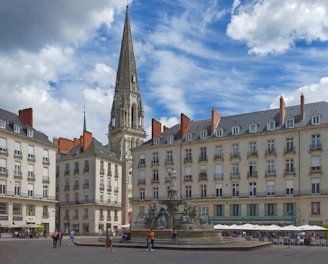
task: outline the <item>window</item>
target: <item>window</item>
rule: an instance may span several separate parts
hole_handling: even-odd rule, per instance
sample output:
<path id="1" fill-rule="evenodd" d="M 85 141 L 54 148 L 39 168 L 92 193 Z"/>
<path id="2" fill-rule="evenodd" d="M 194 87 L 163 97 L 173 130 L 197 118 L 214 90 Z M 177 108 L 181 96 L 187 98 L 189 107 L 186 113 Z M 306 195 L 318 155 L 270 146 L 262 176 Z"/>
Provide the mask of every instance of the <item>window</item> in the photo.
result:
<path id="1" fill-rule="evenodd" d="M 237 178 L 241 177 L 240 176 L 239 169 L 239 163 L 234 162 L 233 164 L 232 162 L 232 177 Z"/>
<path id="2" fill-rule="evenodd" d="M 239 183 L 232 183 L 232 196 L 235 197 L 239 197 Z"/>
<path id="3" fill-rule="evenodd" d="M 217 137 L 222 137 L 223 135 L 223 128 L 220 128 L 216 130 L 215 135 Z"/>
<path id="4" fill-rule="evenodd" d="M 86 173 L 89 169 L 89 160 L 85 160 L 84 163 L 84 170 Z M 67 169 L 69 172 L 69 165 Z M 109 165 L 110 167 L 110 164 Z M 65 170 L 66 172 L 66 169 Z"/>
<path id="5" fill-rule="evenodd" d="M 207 132 L 208 131 L 204 130 L 200 132 L 200 138 L 202 139 L 206 139 L 207 137 Z"/>
<path id="6" fill-rule="evenodd" d="M 287 180 L 286 183 L 286 195 L 293 195 L 294 191 L 293 193 L 294 187 L 294 181 L 292 180 Z"/>
<path id="7" fill-rule="evenodd" d="M 159 173 L 157 169 L 153 170 L 153 182 L 159 182 Z"/>
<path id="8" fill-rule="evenodd" d="M 171 151 L 167 151 L 167 161 L 166 159 L 167 163 L 172 163 L 173 161 L 173 152 Z"/>
<path id="9" fill-rule="evenodd" d="M 200 160 L 207 160 L 207 148 L 205 147 L 201 147 L 200 150 Z"/>
<path id="10" fill-rule="evenodd" d="M 234 126 L 236 127 L 232 127 L 232 135 L 239 135 L 239 128 L 240 130 L 239 126 Z"/>
<path id="11" fill-rule="evenodd" d="M 256 182 L 250 182 L 249 185 L 249 195 L 253 197 L 257 196 L 256 195 Z"/>
<path id="12" fill-rule="evenodd" d="M 102 204 L 104 201 L 104 194 L 105 193 L 101 192 L 99 194 L 99 199 Z"/>
<path id="13" fill-rule="evenodd" d="M 29 137 L 33 137 L 33 130 L 31 129 L 27 129 L 27 136 Z"/>
<path id="14" fill-rule="evenodd" d="M 1 119 L 0 120 L 0 128 L 1 128 L 5 129 L 6 127 L 6 121 L 5 121 Z"/>
<path id="15" fill-rule="evenodd" d="M 160 143 L 160 137 L 155 137 L 154 139 L 154 143 L 155 145 L 159 145 Z"/>
<path id="16" fill-rule="evenodd" d="M 313 195 L 317 195 L 320 194 L 320 180 L 319 178 L 315 178 L 311 180 L 312 189 L 312 193 Z"/>
<path id="17" fill-rule="evenodd" d="M 200 166 L 200 172 L 199 179 L 202 180 L 207 180 L 207 167 L 205 166 Z"/>
<path id="18" fill-rule="evenodd" d="M 267 181 L 267 195 L 270 196 L 274 196 L 275 194 L 275 182 L 273 181 Z"/>
<path id="19" fill-rule="evenodd" d="M 266 174 L 267 176 L 271 176 L 275 175 L 275 160 L 267 160 L 267 169 Z"/>
<path id="20" fill-rule="evenodd" d="M 257 142 L 249 142 L 249 154 L 252 155 L 256 155 L 257 154 L 256 143 Z"/>
<path id="21" fill-rule="evenodd" d="M 189 166 L 185 168 L 185 180 L 192 180 L 192 168 Z"/>
<path id="22" fill-rule="evenodd" d="M 224 216 L 224 205 L 214 205 L 214 215 L 217 216 Z"/>
<path id="23" fill-rule="evenodd" d="M 89 197 L 88 193 L 84 193 L 84 202 L 87 203 L 89 202 Z"/>
<path id="24" fill-rule="evenodd" d="M 27 204 L 26 207 L 26 215 L 29 216 L 35 216 L 35 205 L 29 204 Z"/>
<path id="25" fill-rule="evenodd" d="M 320 202 L 312 202 L 311 205 L 311 214 L 314 215 L 320 215 Z"/>
<path id="26" fill-rule="evenodd" d="M 146 162 L 145 161 L 145 155 L 144 154 L 140 154 L 139 157 L 139 165 L 141 166 L 145 166 Z"/>
<path id="27" fill-rule="evenodd" d="M 31 198 L 34 196 L 34 185 L 32 184 L 28 184 L 28 197 Z"/>
<path id="28" fill-rule="evenodd" d="M 32 164 L 28 164 L 28 178 L 30 179 L 34 179 L 34 165 Z"/>
<path id="29" fill-rule="evenodd" d="M 44 185 L 43 188 L 43 198 L 48 198 L 48 186 Z"/>
<path id="30" fill-rule="evenodd" d="M 206 198 L 207 196 L 207 186 L 206 185 L 202 185 L 200 186 L 201 194 L 201 198 Z"/>
<path id="31" fill-rule="evenodd" d="M 49 161 L 49 153 L 48 149 L 44 149 L 43 152 L 43 161 L 44 163 L 48 163 Z"/>
<path id="32" fill-rule="evenodd" d="M 185 153 L 186 153 L 185 161 L 191 162 L 192 160 L 192 150 L 190 149 L 186 149 Z"/>
<path id="33" fill-rule="evenodd" d="M 222 145 L 219 145 L 215 146 L 215 153 L 216 157 L 221 158 L 223 157 L 223 149 Z"/>
<path id="34" fill-rule="evenodd" d="M 250 161 L 249 164 L 249 171 L 248 176 L 251 177 L 257 177 L 257 175 L 256 162 L 254 161 Z"/>
<path id="35" fill-rule="evenodd" d="M 168 144 L 172 144 L 174 140 L 174 135 L 169 135 L 167 138 L 167 142 Z"/>
<path id="36" fill-rule="evenodd" d="M 0 137 L 0 152 L 3 153 L 7 153 L 7 139 L 5 138 Z"/>
<path id="37" fill-rule="evenodd" d="M 42 215 L 44 217 L 48 217 L 49 213 L 48 215 L 48 206 L 43 206 Z"/>
<path id="38" fill-rule="evenodd" d="M 186 142 L 187 141 L 191 141 L 192 139 L 192 133 L 190 132 L 188 132 L 185 137 Z"/>
<path id="39" fill-rule="evenodd" d="M 231 216 L 240 216 L 240 205 L 238 204 L 235 204 L 231 205 Z"/>
<path id="40" fill-rule="evenodd" d="M 0 180 L 0 195 L 5 195 L 6 193 L 6 181 L 4 180 Z"/>
<path id="41" fill-rule="evenodd" d="M 311 121 L 312 125 L 319 125 L 320 123 L 320 115 L 316 115 L 311 117 Z"/>
<path id="42" fill-rule="evenodd" d="M 16 133 L 20 133 L 20 127 L 21 129 L 20 125 L 16 124 L 14 124 L 14 132 Z"/>
<path id="43" fill-rule="evenodd" d="M 294 150 L 294 146 L 293 142 L 294 144 L 293 138 L 287 138 L 286 141 L 286 148 L 287 152 L 295 151 Z"/>
<path id="44" fill-rule="evenodd" d="M 145 200 L 145 188 L 140 188 L 139 190 L 140 200 Z"/>
<path id="45" fill-rule="evenodd" d="M 6 174 L 7 173 L 6 164 L 7 163 L 6 159 L 0 159 L 0 174 Z"/>
<path id="46" fill-rule="evenodd" d="M 15 182 L 14 193 L 15 196 L 20 196 L 21 185 L 20 182 Z"/>
<path id="47" fill-rule="evenodd" d="M 185 187 L 185 191 L 186 197 L 187 199 L 191 199 L 192 197 L 192 186 L 188 186 L 190 185 L 186 186 Z"/>
<path id="48" fill-rule="evenodd" d="M 143 171 L 139 171 L 139 177 L 138 182 L 141 184 L 145 184 L 145 172 Z"/>
<path id="49" fill-rule="evenodd" d="M 239 149 L 239 144 L 238 143 L 234 143 L 233 145 L 232 143 L 232 155 L 233 157 L 237 157 L 238 156 L 239 157 L 240 156 Z"/>
<path id="50" fill-rule="evenodd" d="M 65 196 L 65 202 L 68 204 L 70 200 L 69 197 L 69 193 L 66 193 Z"/>
<path id="51" fill-rule="evenodd" d="M 320 134 L 313 134 L 312 137 L 311 145 L 311 149 L 314 150 L 321 149 L 320 136 Z"/>
<path id="52" fill-rule="evenodd" d="M 153 152 L 153 164 L 159 164 L 159 153 L 157 152 Z"/>
<path id="53" fill-rule="evenodd" d="M 319 172 L 321 168 L 321 161 L 320 156 L 312 156 L 311 159 L 311 171 L 314 172 Z"/>
<path id="54" fill-rule="evenodd" d="M 35 159 L 34 154 L 34 146 L 30 145 L 28 147 L 28 159 L 30 160 L 34 160 Z"/>
<path id="55" fill-rule="evenodd" d="M 221 198 L 222 197 L 223 189 L 223 185 L 221 184 L 216 184 L 215 188 L 216 192 L 216 198 Z"/>
<path id="56" fill-rule="evenodd" d="M 257 131 L 257 124 L 250 124 L 249 127 L 249 132 L 252 133 L 256 133 Z"/>
<path id="57" fill-rule="evenodd" d="M 214 178 L 217 179 L 221 179 L 222 181 L 223 177 L 222 164 L 216 164 L 215 167 L 215 173 Z"/>
<path id="58" fill-rule="evenodd" d="M 273 139 L 271 139 L 267 141 L 267 152 L 270 153 L 274 153 L 275 151 L 275 140 Z"/>
<path id="59" fill-rule="evenodd" d="M 286 173 L 294 173 L 294 160 L 292 159 L 286 159 Z"/>
<path id="60" fill-rule="evenodd" d="M 294 128 L 294 119 L 287 119 L 286 122 L 286 127 L 289 128 Z"/>
<path id="61" fill-rule="evenodd" d="M 258 216 L 258 205 L 256 204 L 247 204 L 247 216 Z"/>
<path id="62" fill-rule="evenodd" d="M 284 210 L 284 215 L 293 216 L 295 212 L 295 204 L 293 203 L 285 203 L 283 204 Z"/>
<path id="63" fill-rule="evenodd" d="M 15 141 L 15 145 L 14 154 L 15 156 L 19 156 L 20 158 L 21 154 L 21 143 L 17 141 Z"/>
<path id="64" fill-rule="evenodd" d="M 265 204 L 265 215 L 268 216 L 275 216 L 276 214 L 276 204 L 272 203 L 267 203 L 269 204 Z"/>
<path id="65" fill-rule="evenodd" d="M 0 216 L 8 216 L 8 203 L 5 203 L 1 202 L 0 205 Z"/>
<path id="66" fill-rule="evenodd" d="M 22 215 L 22 204 L 13 203 L 13 215 L 15 220 L 15 216 L 18 217 L 16 216 L 21 217 Z"/>
<path id="67" fill-rule="evenodd" d="M 153 198 L 154 200 L 158 200 L 159 196 L 159 188 L 157 187 L 153 187 Z"/>
<path id="68" fill-rule="evenodd" d="M 271 122 L 267 122 L 267 130 L 274 130 L 275 128 L 275 122 L 273 121 L 269 121 Z"/>

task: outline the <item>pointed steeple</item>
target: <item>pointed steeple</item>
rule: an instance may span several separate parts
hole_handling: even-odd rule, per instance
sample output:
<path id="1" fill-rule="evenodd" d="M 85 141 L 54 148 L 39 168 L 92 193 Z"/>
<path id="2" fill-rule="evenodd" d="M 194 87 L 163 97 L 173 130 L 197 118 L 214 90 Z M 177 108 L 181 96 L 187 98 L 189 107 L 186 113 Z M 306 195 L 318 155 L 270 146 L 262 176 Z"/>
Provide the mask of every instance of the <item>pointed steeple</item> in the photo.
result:
<path id="1" fill-rule="evenodd" d="M 84 120 L 83 127 L 83 131 L 87 131 L 86 126 L 86 121 L 85 108 L 85 104 L 84 107 Z"/>
<path id="2" fill-rule="evenodd" d="M 120 54 L 116 80 L 115 92 L 111 112 L 111 116 L 108 133 L 109 146 L 110 150 L 114 152 L 122 159 L 131 158 L 131 149 L 143 143 L 146 136 L 144 129 L 144 113 L 142 101 L 139 89 L 138 79 L 135 58 L 134 54 L 132 37 L 130 24 L 130 20 L 127 6 Z"/>

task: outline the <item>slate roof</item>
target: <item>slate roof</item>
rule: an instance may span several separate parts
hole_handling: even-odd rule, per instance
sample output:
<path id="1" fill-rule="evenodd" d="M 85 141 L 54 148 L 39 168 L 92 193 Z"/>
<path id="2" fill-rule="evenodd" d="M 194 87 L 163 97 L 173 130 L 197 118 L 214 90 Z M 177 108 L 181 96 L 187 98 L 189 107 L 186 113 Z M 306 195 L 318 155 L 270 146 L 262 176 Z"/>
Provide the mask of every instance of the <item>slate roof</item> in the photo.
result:
<path id="1" fill-rule="evenodd" d="M 232 127 L 238 126 L 240 130 L 239 135 L 249 134 L 249 125 L 253 124 L 257 124 L 257 133 L 267 132 L 267 123 L 274 121 L 275 125 L 275 131 L 281 130 L 292 129 L 286 127 L 286 120 L 294 119 L 294 128 L 306 127 L 307 126 L 312 126 L 311 121 L 312 116 L 320 115 L 320 124 L 328 124 L 328 102 L 317 102 L 304 105 L 304 120 L 300 122 L 300 106 L 291 106 L 285 108 L 285 121 L 283 125 L 280 125 L 280 108 L 254 112 L 241 114 L 224 117 L 222 116 L 216 129 L 223 128 L 223 137 L 232 136 Z M 193 134 L 192 141 L 196 141 L 200 139 L 200 131 L 207 130 L 207 138 L 211 138 L 215 137 L 215 134 L 211 134 L 211 119 L 205 119 L 207 120 L 191 121 L 185 133 L 185 135 L 190 132 Z M 161 142 L 160 144 L 166 144 L 168 135 L 174 135 L 174 140 L 177 141 L 185 140 L 181 138 L 181 125 L 177 124 L 160 134 Z M 153 140 L 151 139 L 140 146 L 153 145 Z"/>
<path id="2" fill-rule="evenodd" d="M 18 115 L 8 111 L 0 108 L 0 120 L 2 120 L 6 122 L 6 127 L 4 128 L 0 128 L 0 131 L 3 130 L 24 136 L 30 139 L 32 138 L 41 141 L 48 143 L 53 143 L 47 138 L 49 137 L 42 132 L 41 132 L 33 128 L 26 124 L 23 124 L 20 119 Z M 21 129 L 19 133 L 15 132 L 14 129 L 14 124 L 19 125 Z M 33 137 L 28 137 L 27 132 L 28 128 L 29 129 L 33 130 Z"/>

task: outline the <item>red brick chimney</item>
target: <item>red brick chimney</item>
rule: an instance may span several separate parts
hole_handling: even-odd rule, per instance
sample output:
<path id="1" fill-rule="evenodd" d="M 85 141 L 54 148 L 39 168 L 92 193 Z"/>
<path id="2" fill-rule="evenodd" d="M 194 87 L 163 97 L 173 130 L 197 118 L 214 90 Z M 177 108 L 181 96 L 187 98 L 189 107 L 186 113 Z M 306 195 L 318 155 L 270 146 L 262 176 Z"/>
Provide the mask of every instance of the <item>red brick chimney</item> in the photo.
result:
<path id="1" fill-rule="evenodd" d="M 19 110 L 19 117 L 22 123 L 26 125 L 28 125 L 33 128 L 33 110 L 32 108 L 28 108 L 28 109 Z"/>
<path id="2" fill-rule="evenodd" d="M 219 112 L 215 109 L 213 107 L 212 111 L 212 115 L 211 130 L 211 134 L 214 134 L 217 126 L 220 120 L 220 116 Z"/>
<path id="3" fill-rule="evenodd" d="M 188 117 L 182 113 L 181 114 L 181 138 L 183 138 L 187 129 L 188 129 L 190 122 L 190 121 L 189 117 Z"/>
<path id="4" fill-rule="evenodd" d="M 162 127 L 161 123 L 154 119 L 152 119 L 152 139 L 153 141 L 155 137 L 161 134 L 161 127 Z"/>
<path id="5" fill-rule="evenodd" d="M 165 126 L 163 126 L 163 132 L 167 131 L 169 128 Z"/>
<path id="6" fill-rule="evenodd" d="M 281 95 L 280 100 L 280 125 L 283 125 L 284 124 L 285 114 L 285 103 L 283 98 Z"/>
<path id="7" fill-rule="evenodd" d="M 304 96 L 302 92 L 300 99 L 300 121 L 304 121 L 305 116 L 304 101 Z"/>
<path id="8" fill-rule="evenodd" d="M 83 130 L 83 137 L 81 143 L 82 141 L 83 152 L 86 151 L 86 150 L 89 146 L 92 141 L 92 133 L 85 130 L 84 132 Z"/>

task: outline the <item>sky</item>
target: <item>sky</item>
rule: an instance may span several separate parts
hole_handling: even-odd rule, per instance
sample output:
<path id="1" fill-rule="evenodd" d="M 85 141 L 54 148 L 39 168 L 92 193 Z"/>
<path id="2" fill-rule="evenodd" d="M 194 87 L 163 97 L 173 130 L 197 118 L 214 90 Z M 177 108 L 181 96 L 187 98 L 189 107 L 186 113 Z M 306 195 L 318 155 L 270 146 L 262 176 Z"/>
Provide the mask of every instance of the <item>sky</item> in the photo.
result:
<path id="1" fill-rule="evenodd" d="M 279 97 L 283 96 L 287 106 L 299 105 L 301 93 L 305 98 L 305 103 L 328 101 L 328 0 L 174 0 L 24 0 L 0 0 L 0 107 L 16 114 L 21 109 L 33 107 L 34 128 L 45 133 L 51 142 L 55 136 L 71 139 L 79 138 L 83 130 L 83 116 L 85 111 L 87 128 L 97 140 L 106 145 L 108 141 L 107 135 L 127 3 L 129 12 L 140 89 L 145 111 L 145 129 L 149 138 L 151 134 L 151 119 L 155 118 L 168 128 L 180 122 L 180 114 L 184 113 L 192 120 L 210 119 L 213 107 L 223 116 L 259 111 L 279 107 Z"/>

